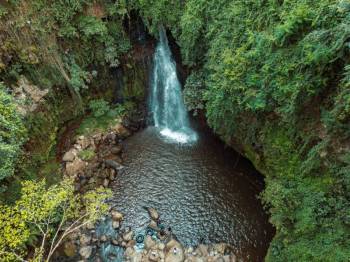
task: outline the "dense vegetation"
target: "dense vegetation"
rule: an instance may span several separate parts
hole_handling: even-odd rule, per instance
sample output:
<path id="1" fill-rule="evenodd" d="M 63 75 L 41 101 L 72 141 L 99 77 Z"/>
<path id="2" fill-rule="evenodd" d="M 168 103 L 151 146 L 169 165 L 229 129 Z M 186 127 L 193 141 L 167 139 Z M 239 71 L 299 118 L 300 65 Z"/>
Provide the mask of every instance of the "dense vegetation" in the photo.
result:
<path id="1" fill-rule="evenodd" d="M 40 177 L 38 169 L 50 159 L 54 146 L 59 126 L 63 123 L 83 113 L 84 106 L 88 109 L 87 103 L 83 101 L 85 96 L 88 99 L 96 93 L 98 87 L 104 88 L 103 96 L 110 100 L 111 94 L 108 90 L 108 80 L 109 68 L 114 68 L 120 65 L 120 59 L 130 48 L 130 42 L 122 24 L 127 11 L 124 2 L 104 1 L 103 6 L 93 1 L 81 0 L 65 1 L 34 0 L 36 1 L 6 1 L 0 3 L 0 58 L 1 140 L 1 161 L 0 180 L 2 191 L 7 190 L 12 195 L 18 195 L 21 179 Z M 22 82 L 35 85 L 38 89 L 49 91 L 44 103 L 40 104 L 30 98 L 32 94 L 22 87 Z M 12 183 L 13 179 L 8 177 L 13 175 L 16 164 L 21 155 L 20 148 L 24 141 L 28 141 L 27 148 L 30 152 L 22 161 L 16 176 L 16 186 Z M 23 115 L 18 114 L 16 109 L 23 106 L 27 109 L 32 105 L 36 110 L 25 110 Z M 89 86 L 95 86 L 94 90 L 88 90 Z M 17 95 L 17 89 L 24 92 Z M 14 197 L 5 196 L 12 201 Z M 27 128 L 28 138 L 25 134 Z M 11 93 L 16 99 L 11 98 Z"/>
<path id="2" fill-rule="evenodd" d="M 0 181 L 14 174 L 14 167 L 17 159 L 20 153 L 21 146 L 25 140 L 26 134 L 26 130 L 22 121 L 21 117 L 17 111 L 13 98 L 4 87 L 0 82 Z"/>
<path id="3" fill-rule="evenodd" d="M 63 180 L 62 182 L 47 189 L 45 181 L 26 181 L 22 182 L 22 193 L 21 198 L 16 201 L 15 205 L 10 206 L 0 204 L 0 260 L 4 262 L 16 261 L 36 261 L 38 262 L 49 261 L 66 236 L 76 231 L 89 223 L 95 223 L 102 215 L 106 214 L 109 207 L 104 201 L 111 195 L 109 191 L 102 188 L 89 192 L 82 196 L 74 193 L 74 185 L 72 180 Z M 27 260 L 27 244 L 31 244 L 35 249 L 29 260 Z"/>
<path id="4" fill-rule="evenodd" d="M 62 110 L 62 96 L 66 91 L 72 98 L 74 108 L 83 108 L 83 96 L 92 91 L 87 91 L 88 86 L 96 85 L 109 68 L 119 66 L 122 57 L 130 48 L 130 42 L 123 28 L 123 20 L 129 19 L 131 10 L 138 10 L 150 32 L 156 32 L 160 24 L 165 25 L 172 33 L 181 49 L 183 61 L 191 71 L 185 87 L 185 99 L 190 109 L 196 111 L 204 109 L 210 126 L 228 143 L 240 149 L 266 177 L 266 189 L 262 196 L 277 232 L 267 255 L 267 261 L 347 261 L 350 256 L 350 44 L 350 2 L 346 0 L 219 0 L 215 1 L 201 0 L 172 1 L 168 0 L 103 1 L 83 0 L 36 0 L 28 1 L 12 0 L 0 5 L 0 42 L 0 97 L 0 180 L 11 177 L 20 153 L 20 147 L 26 140 L 26 125 L 29 136 L 39 137 L 47 132 L 48 140 L 52 139 L 50 133 L 58 131 L 54 128 L 48 132 L 42 126 L 51 126 Z M 50 121 L 39 114 L 22 118 L 16 111 L 15 100 L 8 94 L 23 74 L 32 82 L 43 89 L 47 88 L 57 95 L 51 95 L 52 106 L 47 107 L 57 113 Z M 101 99 L 90 104 L 91 109 L 97 108 L 93 114 L 104 114 L 110 109 Z"/>
<path id="5" fill-rule="evenodd" d="M 259 1 L 220 0 L 216 1 L 189 0 L 179 6 L 170 1 L 139 1 L 144 15 L 168 26 L 176 37 L 181 49 L 184 62 L 193 69 L 185 90 L 186 99 L 190 109 L 205 107 L 209 124 L 229 143 L 243 146 L 242 150 L 266 176 L 267 187 L 262 197 L 271 214 L 271 221 L 278 230 L 267 256 L 267 261 L 346 261 L 350 256 L 349 221 L 350 159 L 349 149 L 350 127 L 350 73 L 349 69 L 350 1 L 321 0 Z"/>

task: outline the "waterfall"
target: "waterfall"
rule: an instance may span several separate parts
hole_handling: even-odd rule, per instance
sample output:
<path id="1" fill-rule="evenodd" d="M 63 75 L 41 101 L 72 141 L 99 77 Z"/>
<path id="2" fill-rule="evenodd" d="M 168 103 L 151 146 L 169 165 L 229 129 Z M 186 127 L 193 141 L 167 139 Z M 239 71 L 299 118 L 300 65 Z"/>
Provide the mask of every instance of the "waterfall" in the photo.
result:
<path id="1" fill-rule="evenodd" d="M 197 140 L 197 134 L 191 129 L 186 109 L 182 98 L 181 85 L 178 79 L 176 71 L 176 65 L 172 57 L 168 42 L 164 28 L 161 28 L 159 34 L 159 41 L 155 50 L 153 71 L 151 81 L 150 109 L 155 127 L 159 128 L 162 135 L 171 140 L 180 143 L 189 143 Z"/>

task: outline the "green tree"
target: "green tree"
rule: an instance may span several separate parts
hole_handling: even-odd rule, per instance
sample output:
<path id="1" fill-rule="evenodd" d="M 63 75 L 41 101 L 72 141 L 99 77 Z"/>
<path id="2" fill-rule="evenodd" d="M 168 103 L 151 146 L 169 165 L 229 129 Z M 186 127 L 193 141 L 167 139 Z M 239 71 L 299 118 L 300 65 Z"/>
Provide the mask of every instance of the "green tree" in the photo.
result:
<path id="1" fill-rule="evenodd" d="M 74 183 L 70 180 L 66 179 L 57 185 L 52 186 L 46 189 L 45 181 L 26 181 L 22 182 L 22 194 L 20 199 L 12 206 L 8 206 L 4 205 L 0 206 L 0 261 L 26 261 L 26 245 L 31 241 L 35 248 L 35 252 L 30 261 L 49 261 L 54 253 L 65 238 L 70 234 L 78 230 L 89 223 L 94 223 L 103 215 L 107 213 L 109 206 L 105 202 L 111 195 L 110 191 L 102 188 L 87 192 L 85 195 L 74 194 Z"/>

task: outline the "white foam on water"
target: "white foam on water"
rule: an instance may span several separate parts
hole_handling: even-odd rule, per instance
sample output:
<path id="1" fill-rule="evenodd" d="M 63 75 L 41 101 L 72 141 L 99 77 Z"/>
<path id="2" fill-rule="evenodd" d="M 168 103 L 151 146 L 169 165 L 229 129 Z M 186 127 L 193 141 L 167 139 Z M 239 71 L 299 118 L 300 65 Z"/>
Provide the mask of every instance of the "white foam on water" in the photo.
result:
<path id="1" fill-rule="evenodd" d="M 186 144 L 196 142 L 198 138 L 197 134 L 195 133 L 191 130 L 189 130 L 193 132 L 179 131 L 173 131 L 167 128 L 160 130 L 160 134 L 166 138 L 167 138 L 174 142 L 182 144 Z"/>

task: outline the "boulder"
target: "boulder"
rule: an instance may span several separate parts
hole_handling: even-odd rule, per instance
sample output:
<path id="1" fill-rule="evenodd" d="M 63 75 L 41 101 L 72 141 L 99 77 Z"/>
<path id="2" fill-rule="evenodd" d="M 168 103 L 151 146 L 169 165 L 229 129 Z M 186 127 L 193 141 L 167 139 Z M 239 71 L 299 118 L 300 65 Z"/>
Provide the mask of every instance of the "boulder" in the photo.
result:
<path id="1" fill-rule="evenodd" d="M 64 154 L 63 158 L 61 159 L 65 162 L 72 162 L 76 157 L 77 153 L 76 149 L 72 149 L 70 150 Z"/>
<path id="2" fill-rule="evenodd" d="M 103 185 L 106 189 L 109 185 L 109 181 L 106 177 L 103 181 Z"/>
<path id="3" fill-rule="evenodd" d="M 206 258 L 194 256 L 188 256 L 185 260 L 185 262 L 208 262 Z"/>
<path id="4" fill-rule="evenodd" d="M 213 251 L 215 251 L 219 254 L 224 255 L 225 253 L 226 247 L 227 249 L 227 244 L 223 243 L 217 243 L 219 244 L 214 244 L 213 247 Z"/>
<path id="5" fill-rule="evenodd" d="M 113 132 L 109 133 L 108 133 L 105 138 L 105 141 L 111 143 L 115 142 L 117 138 L 116 134 Z"/>
<path id="6" fill-rule="evenodd" d="M 111 212 L 111 216 L 114 221 L 121 221 L 123 218 L 123 214 L 119 212 L 116 210 L 112 210 Z"/>
<path id="7" fill-rule="evenodd" d="M 127 261 L 134 262 L 140 262 L 145 260 L 142 260 L 142 253 L 138 252 L 133 248 L 132 247 L 128 247 L 128 249 L 127 247 L 124 254 L 125 256 Z"/>
<path id="8" fill-rule="evenodd" d="M 113 146 L 110 151 L 111 151 L 111 153 L 116 155 L 121 153 L 122 151 L 122 147 L 119 145 L 115 146 Z"/>
<path id="9" fill-rule="evenodd" d="M 184 251 L 182 246 L 179 242 L 174 239 L 171 239 L 166 245 L 167 252 L 165 258 L 165 262 L 180 262 L 184 261 Z"/>
<path id="10" fill-rule="evenodd" d="M 117 171 L 118 171 L 124 168 L 124 166 L 113 160 L 109 159 L 104 161 L 106 167 L 109 167 L 115 169 Z"/>
<path id="11" fill-rule="evenodd" d="M 144 261 L 142 259 L 142 253 L 136 252 L 134 256 L 132 257 L 131 258 L 130 262 L 140 262 Z"/>
<path id="12" fill-rule="evenodd" d="M 83 136 L 79 136 L 76 143 L 79 145 L 80 145 L 81 149 L 85 149 L 89 147 L 91 145 L 91 141 L 90 139 Z"/>
<path id="13" fill-rule="evenodd" d="M 90 244 L 92 238 L 91 236 L 86 234 L 82 234 L 79 239 L 79 240 L 81 246 L 86 246 Z"/>
<path id="14" fill-rule="evenodd" d="M 233 255 L 226 255 L 222 257 L 224 261 L 225 262 L 236 262 L 236 257 Z"/>
<path id="15" fill-rule="evenodd" d="M 106 242 L 108 239 L 109 238 L 105 235 L 102 235 L 100 238 L 101 243 L 102 242 Z"/>
<path id="16" fill-rule="evenodd" d="M 66 172 L 68 176 L 73 176 L 80 172 L 81 172 L 85 169 L 86 165 L 86 162 L 82 161 L 82 160 L 78 158 L 71 162 L 67 162 L 66 165 Z"/>
<path id="17" fill-rule="evenodd" d="M 131 240 L 129 242 L 128 241 L 126 246 L 129 247 L 134 247 L 136 245 L 136 241 L 133 239 Z"/>
<path id="18" fill-rule="evenodd" d="M 130 136 L 131 134 L 129 130 L 122 125 L 122 124 L 119 123 L 117 124 L 116 125 L 112 127 L 112 130 L 117 133 L 118 136 L 122 138 L 126 138 Z"/>
<path id="19" fill-rule="evenodd" d="M 144 242 L 145 248 L 145 249 L 149 250 L 155 246 L 156 244 L 156 243 L 152 238 L 151 236 L 147 235 Z"/>
<path id="20" fill-rule="evenodd" d="M 148 227 L 156 231 L 157 229 L 158 231 L 158 226 L 156 221 L 152 220 L 151 219 L 150 225 L 149 223 Z"/>
<path id="21" fill-rule="evenodd" d="M 113 221 L 112 224 L 113 229 L 118 229 L 120 226 L 120 222 L 118 221 Z"/>
<path id="22" fill-rule="evenodd" d="M 80 254 L 82 258 L 86 259 L 90 258 L 90 257 L 92 253 L 92 247 L 90 246 L 86 246 L 81 248 L 80 247 L 79 254 Z"/>
<path id="23" fill-rule="evenodd" d="M 159 218 L 159 215 L 156 209 L 154 208 L 149 208 L 147 209 L 149 214 L 149 215 L 153 221 L 154 219 L 156 222 Z"/>
<path id="24" fill-rule="evenodd" d="M 126 257 L 130 257 L 134 255 L 135 251 L 133 247 L 128 247 L 128 249 L 127 247 L 124 253 L 124 254 Z"/>
<path id="25" fill-rule="evenodd" d="M 208 248 L 206 245 L 202 244 L 200 244 L 196 250 L 196 253 L 198 253 L 202 256 L 208 256 L 209 253 Z"/>
<path id="26" fill-rule="evenodd" d="M 216 262 L 225 262 L 225 259 L 221 256 L 217 256 L 215 257 L 214 257 L 213 261 Z"/>
<path id="27" fill-rule="evenodd" d="M 126 232 L 123 236 L 123 240 L 127 242 L 133 239 L 133 235 L 134 235 L 133 231 L 128 231 L 130 232 Z"/>
<path id="28" fill-rule="evenodd" d="M 159 245 L 157 246 L 159 250 L 164 250 L 165 248 L 165 244 L 161 242 L 157 244 Z"/>
<path id="29" fill-rule="evenodd" d="M 188 249 L 187 247 L 186 253 L 189 254 L 193 253 L 194 250 L 193 247 L 189 247 Z"/>
<path id="30" fill-rule="evenodd" d="M 115 171 L 114 173 L 110 173 L 109 176 L 109 180 L 114 181 L 115 179 Z M 114 169 L 110 169 L 113 170 L 114 172 Z"/>
<path id="31" fill-rule="evenodd" d="M 148 254 L 148 257 L 149 261 L 156 262 L 160 261 L 160 255 L 158 250 L 154 249 L 155 250 L 150 250 Z"/>
<path id="32" fill-rule="evenodd" d="M 119 241 L 117 239 L 113 238 L 112 241 L 111 241 L 113 245 L 118 246 L 119 246 Z"/>

